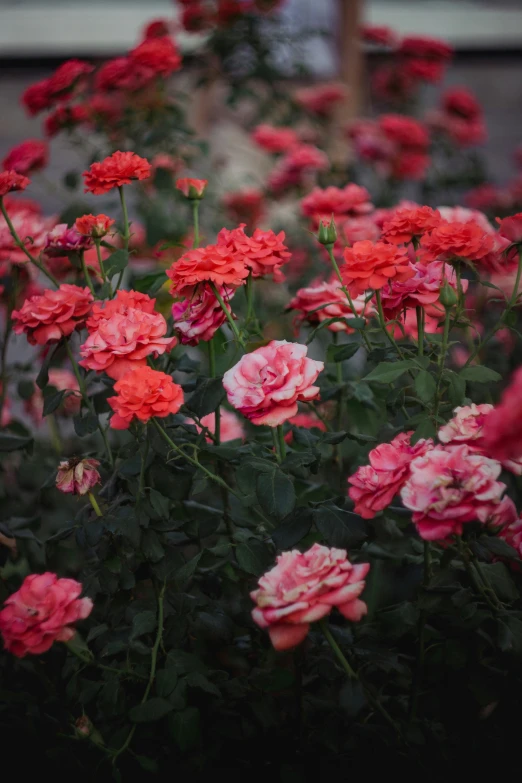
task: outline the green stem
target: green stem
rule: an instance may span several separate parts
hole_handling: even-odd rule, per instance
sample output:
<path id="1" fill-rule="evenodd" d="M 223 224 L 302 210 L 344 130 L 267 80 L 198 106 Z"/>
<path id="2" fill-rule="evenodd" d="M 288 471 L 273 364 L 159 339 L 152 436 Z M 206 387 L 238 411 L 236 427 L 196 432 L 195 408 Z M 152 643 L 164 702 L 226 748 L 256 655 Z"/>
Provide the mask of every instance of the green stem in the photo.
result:
<path id="1" fill-rule="evenodd" d="M 395 339 L 390 331 L 386 329 L 386 323 L 383 310 L 381 297 L 380 290 L 375 290 L 375 297 L 377 305 L 378 317 L 379 323 L 382 330 L 392 346 L 396 351 L 398 355 L 401 359 L 404 359 L 404 355 L 395 340 Z"/>
<path id="2" fill-rule="evenodd" d="M 461 536 L 457 536 L 457 546 L 467 574 L 471 583 L 477 591 L 484 599 L 490 608 L 496 613 L 501 606 L 496 605 L 491 599 L 484 586 L 477 577 L 476 572 L 472 569 L 469 557 L 469 551 L 462 540 Z"/>
<path id="3" fill-rule="evenodd" d="M 102 517 L 103 515 L 101 511 L 97 501 L 93 493 L 92 492 L 88 492 L 88 497 L 95 512 L 95 513 L 98 517 Z"/>
<path id="4" fill-rule="evenodd" d="M 246 323 L 248 324 L 254 317 L 253 294 L 253 274 L 251 269 L 247 278 L 245 286 L 245 290 L 247 305 Z"/>
<path id="5" fill-rule="evenodd" d="M 9 341 L 12 334 L 12 313 L 16 306 L 16 301 L 18 293 L 19 269 L 17 265 L 13 263 L 11 275 L 11 289 L 10 289 L 6 315 L 6 320 L 0 360 L 1 365 L 0 398 L 0 424 L 2 420 L 4 407 L 7 393 L 8 377 L 8 369 L 7 358 Z"/>
<path id="6" fill-rule="evenodd" d="M 107 282 L 107 277 L 102 257 L 101 250 L 101 246 L 100 239 L 94 239 L 94 240 L 98 262 L 103 281 L 106 283 Z"/>
<path id="7" fill-rule="evenodd" d="M 449 309 L 446 309 L 442 340 L 440 353 L 438 359 L 438 371 L 435 396 L 434 419 L 437 417 L 440 404 L 440 389 L 448 346 L 451 314 Z"/>
<path id="8" fill-rule="evenodd" d="M 202 465 L 198 460 L 191 457 L 178 446 L 171 439 L 155 418 L 154 417 L 151 421 L 161 435 L 168 444 L 174 450 L 190 464 L 199 469 L 208 476 L 208 477 L 240 499 L 240 497 L 225 481 Z"/>
<path id="9" fill-rule="evenodd" d="M 519 288 L 522 272 L 522 245 L 519 248 L 519 255 L 518 266 L 514 286 L 513 291 L 508 303 L 508 310 L 511 310 L 515 304 L 518 297 Z"/>
<path id="10" fill-rule="evenodd" d="M 274 448 L 274 452 L 276 457 L 277 462 L 280 464 L 282 460 L 281 459 L 280 448 L 277 430 L 275 428 L 271 427 L 272 436 Z"/>
<path id="11" fill-rule="evenodd" d="M 146 464 L 149 448 L 149 442 L 147 438 L 147 431 L 145 426 L 145 440 L 143 450 L 141 453 L 141 462 L 139 482 L 138 491 L 138 500 L 143 496 L 144 488 L 144 484 Z"/>
<path id="12" fill-rule="evenodd" d="M 118 675 L 121 677 L 139 679 L 143 680 L 148 679 L 144 676 L 127 670 L 122 670 L 99 663 L 92 657 L 88 657 L 75 648 L 70 642 L 64 642 L 68 650 L 83 663 Z"/>
<path id="13" fill-rule="evenodd" d="M 319 625 L 327 641 L 342 667 L 350 679 L 357 679 L 357 673 L 354 671 L 338 645 L 329 628 L 327 620 L 324 618 L 319 621 Z"/>
<path id="14" fill-rule="evenodd" d="M 424 310 L 421 306 L 417 306 L 416 309 L 417 324 L 418 340 L 418 355 L 422 356 L 424 352 Z"/>
<path id="15" fill-rule="evenodd" d="M 96 296 L 93 284 L 88 270 L 85 262 L 84 251 L 80 251 L 80 258 L 81 264 L 83 275 L 84 273 L 85 280 L 88 286 L 90 291 L 94 297 Z"/>
<path id="16" fill-rule="evenodd" d="M 280 461 L 282 462 L 286 457 L 286 446 L 284 438 L 284 431 L 282 425 L 277 425 L 277 433 L 279 445 Z"/>
<path id="17" fill-rule="evenodd" d="M 65 340 L 66 351 L 76 377 L 82 397 L 86 406 L 93 415 L 96 415 L 92 402 L 88 395 L 83 377 L 81 375 L 79 367 L 71 349 L 69 341 Z M 103 441 L 111 469 L 114 466 L 114 460 L 111 449 L 105 430 L 104 430 L 98 417 L 97 418 L 97 426 Z"/>
<path id="18" fill-rule="evenodd" d="M 344 285 L 339 267 L 333 253 L 333 245 L 325 245 L 326 249 L 338 280 L 341 288 L 345 294 L 354 317 L 358 316 L 357 315 L 353 301 L 347 287 Z M 372 351 L 372 346 L 368 336 L 365 330 L 362 330 L 361 333 L 367 349 L 368 351 Z"/>
<path id="19" fill-rule="evenodd" d="M 124 226 L 124 232 L 122 236 L 125 251 L 128 251 L 130 236 L 130 227 L 127 208 L 123 186 L 118 187 L 123 216 Z M 124 273 L 124 269 L 120 272 L 115 290 L 116 292 L 121 286 Z"/>
<path id="20" fill-rule="evenodd" d="M 63 451 L 59 428 L 54 414 L 50 414 L 47 416 L 47 420 L 53 446 L 57 454 L 61 455 Z"/>
<path id="21" fill-rule="evenodd" d="M 199 228 L 199 213 L 200 199 L 192 199 L 192 209 L 193 219 L 194 233 L 193 248 L 198 248 L 200 243 Z"/>
<path id="22" fill-rule="evenodd" d="M 7 212 L 2 197 L 0 197 L 0 209 L 15 243 L 26 256 L 31 263 L 35 266 L 58 288 L 60 284 L 53 274 L 49 271 L 29 252 L 17 233 Z"/>
<path id="23" fill-rule="evenodd" d="M 150 672 L 146 688 L 140 703 L 143 704 L 147 701 L 154 682 L 156 673 L 158 652 L 162 641 L 164 618 L 164 600 L 166 583 L 164 582 L 158 598 L 158 629 L 154 645 L 152 649 Z M 118 757 L 128 749 L 136 730 L 136 723 L 131 729 L 124 743 L 114 754 L 112 760 L 113 766 L 116 762 Z"/>
<path id="24" fill-rule="evenodd" d="M 245 344 L 238 330 L 234 320 L 231 312 L 227 308 L 223 299 L 217 287 L 213 282 L 209 281 L 209 285 L 220 305 L 228 321 L 233 333 L 235 338 L 244 350 L 245 348 Z"/>

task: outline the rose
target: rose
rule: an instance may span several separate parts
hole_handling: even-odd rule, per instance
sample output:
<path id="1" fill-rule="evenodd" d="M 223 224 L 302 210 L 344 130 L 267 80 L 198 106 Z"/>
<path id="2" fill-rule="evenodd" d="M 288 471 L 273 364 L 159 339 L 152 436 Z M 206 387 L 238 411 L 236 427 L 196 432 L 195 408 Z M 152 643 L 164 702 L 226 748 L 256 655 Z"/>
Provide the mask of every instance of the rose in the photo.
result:
<path id="1" fill-rule="evenodd" d="M 8 597 L 0 614 L 0 629 L 6 649 L 18 657 L 23 657 L 28 654 L 40 654 L 49 650 L 55 641 L 69 641 L 75 636 L 75 630 L 71 626 L 74 622 L 88 617 L 92 610 L 93 604 L 90 598 L 78 598 L 82 590 L 82 585 L 71 579 L 59 579 L 56 574 L 47 572 L 42 574 L 32 574 L 26 577 L 20 589 Z"/>
<path id="2" fill-rule="evenodd" d="M 177 333 L 182 344 L 197 345 L 200 340 L 208 343 L 226 320 L 226 316 L 213 292 L 205 288 L 192 296 L 174 303 L 172 307 L 173 326 Z M 224 287 L 220 287 L 219 292 L 229 313 L 231 313 L 230 300 L 234 293 L 234 289 Z"/>
<path id="3" fill-rule="evenodd" d="M 250 594 L 257 607 L 252 612 L 253 620 L 262 628 L 268 629 L 272 645 L 278 650 L 286 650 L 296 646 L 302 642 L 310 630 L 310 623 L 317 621 L 329 614 L 335 605 L 342 615 L 353 622 L 359 621 L 367 612 L 367 605 L 358 598 L 365 586 L 364 579 L 370 568 L 368 563 L 352 565 L 349 561 L 345 550 L 325 547 L 317 543 L 304 553 L 294 550 L 285 552 L 278 556 L 276 565 L 259 579 L 259 587 Z"/>
<path id="4" fill-rule="evenodd" d="M 68 494 L 84 495 L 91 491 L 94 486 L 101 482 L 101 478 L 99 473 L 96 468 L 101 464 L 97 459 L 82 459 L 72 458 L 59 463 L 56 480 L 56 488 L 63 493 Z"/>
<path id="5" fill-rule="evenodd" d="M 362 294 L 369 289 L 379 290 L 388 282 L 392 280 L 402 282 L 415 275 L 415 271 L 409 262 L 406 249 L 381 242 L 372 242 L 368 240 L 355 242 L 352 248 L 344 248 L 344 263 L 340 269 L 344 285 L 348 288 L 352 295 Z"/>
<path id="6" fill-rule="evenodd" d="M 33 345 L 44 345 L 50 342 L 57 342 L 63 337 L 69 336 L 75 329 L 79 329 L 83 327 L 89 313 L 93 297 L 88 288 L 81 288 L 75 285 L 63 284 L 56 290 L 47 289 L 40 295 L 33 296 L 25 300 L 21 308 L 13 311 L 12 316 L 14 324 L 13 328 L 16 334 L 25 333 L 29 342 Z"/>
<path id="7" fill-rule="evenodd" d="M 274 341 L 246 355 L 233 367 L 224 374 L 223 382 L 230 404 L 256 425 L 265 424 L 274 428 L 296 415 L 298 410 L 298 401 L 307 401 L 318 398 L 319 388 L 313 385 L 324 366 L 323 362 L 308 359 L 306 346 L 284 341 Z"/>
<path id="8" fill-rule="evenodd" d="M 180 386 L 174 383 L 171 376 L 153 369 L 147 366 L 138 366 L 125 374 L 113 387 L 118 396 L 108 398 L 108 403 L 114 411 L 110 424 L 113 429 L 128 429 L 131 423 L 136 419 L 141 423 L 145 423 L 156 416 L 162 418 L 178 412 L 184 400 L 183 392 Z"/>
<path id="9" fill-rule="evenodd" d="M 176 188 L 181 191 L 186 198 L 193 200 L 198 200 L 203 198 L 208 182 L 209 181 L 205 179 L 181 178 L 176 181 Z"/>

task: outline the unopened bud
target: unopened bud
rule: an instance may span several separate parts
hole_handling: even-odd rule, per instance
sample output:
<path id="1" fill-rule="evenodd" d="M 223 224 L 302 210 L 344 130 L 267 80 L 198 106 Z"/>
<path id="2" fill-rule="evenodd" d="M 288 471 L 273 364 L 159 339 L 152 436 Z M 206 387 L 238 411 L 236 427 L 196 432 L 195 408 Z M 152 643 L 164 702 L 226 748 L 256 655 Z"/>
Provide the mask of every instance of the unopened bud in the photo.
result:
<path id="1" fill-rule="evenodd" d="M 442 288 L 440 294 L 439 299 L 441 303 L 447 310 L 451 308 L 456 304 L 458 300 L 457 295 L 454 289 L 446 282 Z"/>
<path id="2" fill-rule="evenodd" d="M 208 181 L 203 179 L 187 178 L 182 178 L 177 180 L 176 184 L 176 188 L 182 192 L 185 197 L 191 200 L 201 200 L 204 196 Z"/>
<path id="3" fill-rule="evenodd" d="M 337 240 L 337 232 L 333 216 L 331 220 L 328 224 L 325 220 L 320 220 L 318 234 L 317 238 L 319 243 L 325 245 L 333 245 Z"/>
<path id="4" fill-rule="evenodd" d="M 85 714 L 76 720 L 75 725 L 75 730 L 78 737 L 82 739 L 88 738 L 92 733 L 93 729 L 93 725 L 91 721 Z"/>

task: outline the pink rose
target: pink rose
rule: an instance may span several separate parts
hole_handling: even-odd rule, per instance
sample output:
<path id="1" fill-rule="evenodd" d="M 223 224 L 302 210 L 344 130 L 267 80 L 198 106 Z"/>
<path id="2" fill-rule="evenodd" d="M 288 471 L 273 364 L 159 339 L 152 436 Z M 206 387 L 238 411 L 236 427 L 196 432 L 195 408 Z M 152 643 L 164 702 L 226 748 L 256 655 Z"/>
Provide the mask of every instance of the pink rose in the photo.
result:
<path id="1" fill-rule="evenodd" d="M 323 362 L 308 359 L 306 346 L 284 341 L 274 341 L 246 355 L 233 367 L 224 374 L 223 382 L 230 404 L 256 425 L 265 424 L 274 428 L 298 413 L 298 401 L 315 400 L 319 394 L 319 388 L 313 385 L 324 366 Z"/>
<path id="2" fill-rule="evenodd" d="M 220 305 L 213 292 L 206 287 L 201 287 L 194 295 L 174 303 L 172 307 L 173 327 L 178 333 L 181 344 L 197 345 L 201 341 L 208 342 L 227 319 Z M 219 285 L 219 291 L 229 312 L 231 312 L 230 301 L 236 290 Z"/>
<path id="3" fill-rule="evenodd" d="M 108 302 L 103 310 L 99 306 L 95 306 L 92 317 L 88 322 L 89 336 L 79 350 L 82 357 L 81 366 L 100 372 L 105 371 L 108 376 L 118 380 L 128 371 L 138 366 L 145 366 L 147 355 L 157 356 L 169 351 L 177 344 L 176 337 L 165 337 L 167 330 L 167 323 L 162 315 L 154 311 L 154 301 L 145 295 L 134 292 L 118 292 L 121 296 L 115 300 Z"/>
<path id="4" fill-rule="evenodd" d="M 367 605 L 358 598 L 365 586 L 364 579 L 370 568 L 368 563 L 352 565 L 349 561 L 345 550 L 326 547 L 316 543 L 305 554 L 295 550 L 283 553 L 277 557 L 277 564 L 259 579 L 259 588 L 250 594 L 257 606 L 252 613 L 253 620 L 262 628 L 267 628 L 274 648 L 278 650 L 290 649 L 303 642 L 310 629 L 310 624 L 327 616 L 335 605 L 343 616 L 353 622 L 358 622 L 367 612 Z"/>
<path id="5" fill-rule="evenodd" d="M 354 329 L 340 319 L 351 319 L 355 317 L 362 317 L 367 319 L 375 313 L 375 309 L 371 303 L 366 304 L 365 295 L 362 294 L 352 300 L 354 305 L 354 312 L 351 308 L 345 294 L 336 278 L 328 282 L 314 282 L 308 287 L 299 289 L 287 308 L 298 311 L 295 320 L 296 327 L 306 320 L 311 324 L 317 324 L 332 318 L 339 318 L 326 327 L 333 332 L 340 332 L 353 333 Z"/>
<path id="6" fill-rule="evenodd" d="M 60 579 L 53 573 L 47 572 L 43 574 L 32 574 L 26 577 L 20 589 L 9 597 L 5 602 L 5 606 L 0 613 L 0 630 L 7 650 L 20 658 L 28 654 L 39 654 L 48 651 L 56 640 L 66 642 L 74 638 L 75 631 L 71 624 L 90 615 L 94 604 L 90 598 L 78 598 L 82 590 L 82 585 L 73 579 Z"/>
<path id="7" fill-rule="evenodd" d="M 81 459 L 73 458 L 59 463 L 56 481 L 56 485 L 57 489 L 66 494 L 86 495 L 96 485 L 101 482 L 101 478 L 97 468 L 100 464 L 98 460 L 94 459 Z"/>
<path id="8" fill-rule="evenodd" d="M 278 153 L 285 152 L 299 142 L 297 134 L 293 129 L 285 127 L 276 127 L 266 124 L 261 124 L 255 128 L 252 134 L 252 139 L 263 149 L 268 152 Z"/>
<path id="9" fill-rule="evenodd" d="M 225 442 L 239 439 L 244 440 L 245 436 L 244 428 L 241 422 L 235 414 L 222 407 L 220 410 L 220 438 L 221 442 Z M 210 413 L 202 418 L 200 422 L 210 433 L 215 434 L 215 413 Z M 201 428 L 196 424 L 197 431 L 201 433 Z M 206 437 L 207 442 L 211 443 L 213 439 Z"/>
<path id="10" fill-rule="evenodd" d="M 88 316 L 93 298 L 88 288 L 81 288 L 75 285 L 63 284 L 56 290 L 46 289 L 41 295 L 33 296 L 25 300 L 21 308 L 12 312 L 14 324 L 13 328 L 16 334 L 25 333 L 29 342 L 33 345 L 42 345 L 57 342 L 63 337 L 67 337 L 75 330 L 83 327 Z"/>
<path id="11" fill-rule="evenodd" d="M 485 448 L 488 455 L 501 460 L 522 458 L 522 368 L 518 368 L 513 375 L 510 385 L 505 389 L 499 402 L 488 416 L 484 426 L 484 434 Z"/>
<path id="12" fill-rule="evenodd" d="M 348 480 L 350 485 L 348 494 L 355 504 L 355 512 L 365 519 L 371 519 L 380 511 L 386 508 L 399 493 L 409 475 L 411 462 L 415 457 L 422 456 L 433 447 L 433 441 L 429 439 L 421 439 L 414 446 L 410 445 L 410 441 L 413 431 L 405 433 L 400 433 L 389 443 L 381 444 L 369 452 L 369 465 L 361 466 Z"/>
<path id="13" fill-rule="evenodd" d="M 47 236 L 45 248 L 46 255 L 50 257 L 56 256 L 60 257 L 69 253 L 78 253 L 91 247 L 93 243 L 92 237 L 81 234 L 74 226 L 70 228 L 65 224 L 57 224 Z"/>
<path id="14" fill-rule="evenodd" d="M 484 426 L 489 416 L 494 410 L 494 406 L 490 404 L 473 404 L 469 406 L 462 406 L 455 409 L 453 418 L 438 431 L 438 438 L 444 444 L 451 443 L 455 445 L 465 443 L 473 452 L 489 456 L 484 440 Z M 516 475 L 522 475 L 522 455 L 515 459 L 499 459 L 505 469 L 510 471 Z"/>
<path id="15" fill-rule="evenodd" d="M 488 522 L 499 504 L 506 486 L 497 480 L 501 470 L 501 463 L 471 451 L 467 445 L 436 447 L 424 455 L 413 460 L 410 466 L 410 475 L 400 492 L 403 505 L 414 512 L 412 519 L 418 530 L 420 536 L 426 540 L 437 540 L 463 534 L 463 523 L 474 521 Z"/>
<path id="16" fill-rule="evenodd" d="M 28 199 L 16 199 L 6 196 L 3 201 L 15 231 L 24 243 L 28 251 L 37 256 L 44 247 L 47 235 L 57 222 L 55 217 L 42 217 L 39 205 Z M 16 245 L 4 218 L 0 214 L 0 260 L 7 260 L 13 263 L 21 263 L 32 269 L 32 265 L 28 263 L 26 254 Z"/>
<path id="17" fill-rule="evenodd" d="M 497 218 L 496 219 L 499 224 L 499 233 L 510 242 L 520 244 L 522 241 L 522 213 L 518 213 L 503 219 Z"/>
<path id="18" fill-rule="evenodd" d="M 499 533 L 499 537 L 508 543 L 517 552 L 519 557 L 522 558 L 522 519 L 515 519 L 512 523 L 502 528 Z"/>

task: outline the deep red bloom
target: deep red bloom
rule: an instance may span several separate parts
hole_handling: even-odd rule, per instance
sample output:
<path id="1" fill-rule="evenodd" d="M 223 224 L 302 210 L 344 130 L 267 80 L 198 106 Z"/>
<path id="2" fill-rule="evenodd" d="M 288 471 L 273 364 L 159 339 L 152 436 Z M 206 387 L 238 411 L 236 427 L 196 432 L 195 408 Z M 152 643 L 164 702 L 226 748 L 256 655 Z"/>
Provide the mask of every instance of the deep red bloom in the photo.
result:
<path id="1" fill-rule="evenodd" d="M 216 20 L 219 26 L 227 26 L 239 19 L 244 15 L 244 4 L 238 0 L 218 0 L 216 15 Z"/>
<path id="2" fill-rule="evenodd" d="M 3 164 L 4 169 L 15 171 L 20 174 L 25 175 L 41 169 L 45 167 L 48 161 L 49 150 L 47 142 L 33 139 L 28 139 L 13 147 L 4 159 Z"/>
<path id="3" fill-rule="evenodd" d="M 77 104 L 70 106 L 59 106 L 55 111 L 48 115 L 44 123 L 44 130 L 46 135 L 51 138 L 58 134 L 61 131 L 65 129 L 72 129 L 89 121 L 89 113 L 87 109 L 84 105 Z"/>
<path id="4" fill-rule="evenodd" d="M 422 123 L 410 117 L 399 114 L 384 114 L 379 119 L 379 126 L 387 139 L 399 145 L 404 149 L 420 151 L 424 152 L 429 147 L 429 134 L 426 126 Z"/>
<path id="5" fill-rule="evenodd" d="M 8 170 L 0 173 L 0 198 L 11 192 L 24 190 L 30 183 L 29 179 L 13 170 Z"/>
<path id="6" fill-rule="evenodd" d="M 34 116 L 47 109 L 52 105 L 51 97 L 49 89 L 50 79 L 44 79 L 28 87 L 22 95 L 21 101 L 30 115 Z"/>
<path id="7" fill-rule="evenodd" d="M 391 47 L 395 45 L 397 40 L 396 35 L 392 29 L 386 26 L 371 25 L 363 25 L 360 29 L 360 33 L 362 40 L 368 43 L 375 44 L 380 46 Z"/>
<path id="8" fill-rule="evenodd" d="M 455 114 L 467 120 L 473 120 L 482 115 L 482 110 L 480 105 L 471 92 L 466 87 L 455 87 L 445 92 L 442 99 L 443 107 L 447 112 Z"/>
<path id="9" fill-rule="evenodd" d="M 148 161 L 132 152 L 124 152 L 118 151 L 100 162 L 93 163 L 88 171 L 83 172 L 85 186 L 85 192 L 91 192 L 96 195 L 107 193 L 114 188 L 129 184 L 134 180 L 142 180 L 150 177 L 151 167 Z"/>
<path id="10" fill-rule="evenodd" d="M 194 2 L 192 5 L 188 6 L 183 9 L 181 21 L 185 30 L 189 32 L 199 32 L 208 28 L 212 22 L 212 17 L 207 7 L 203 6 L 198 2 Z"/>
<path id="11" fill-rule="evenodd" d="M 427 37 L 415 36 L 406 36 L 402 41 L 399 47 L 398 52 L 404 56 L 446 61 L 452 58 L 453 50 L 451 46 L 445 42 L 437 39 Z"/>
<path id="12" fill-rule="evenodd" d="M 165 19 L 156 19 L 148 23 L 144 29 L 143 34 L 143 38 L 146 39 L 167 36 L 165 35 L 169 35 L 169 21 Z"/>
<path id="13" fill-rule="evenodd" d="M 68 97 L 71 93 L 84 79 L 84 78 L 94 70 L 93 66 L 86 62 L 75 59 L 71 59 L 63 63 L 48 80 L 48 89 L 51 99 L 59 98 L 62 99 Z"/>
<path id="14" fill-rule="evenodd" d="M 146 39 L 130 52 L 129 57 L 133 64 L 144 70 L 149 72 L 151 79 L 157 76 L 168 77 L 175 71 L 179 70 L 182 61 L 179 53 L 175 45 L 170 36 L 162 36 L 162 37 Z"/>
<path id="15" fill-rule="evenodd" d="M 499 225 L 498 233 L 513 243 L 521 244 L 522 240 L 522 212 L 502 219 L 497 217 L 496 220 Z"/>

